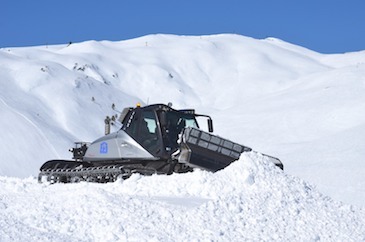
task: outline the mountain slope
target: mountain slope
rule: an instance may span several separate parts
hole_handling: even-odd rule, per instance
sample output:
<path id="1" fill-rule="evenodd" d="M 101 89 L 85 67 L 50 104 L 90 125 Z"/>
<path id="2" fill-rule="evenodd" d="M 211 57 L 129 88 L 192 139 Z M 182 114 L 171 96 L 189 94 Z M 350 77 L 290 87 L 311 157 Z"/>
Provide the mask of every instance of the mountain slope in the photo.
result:
<path id="1" fill-rule="evenodd" d="M 365 199 L 363 179 L 365 174 L 364 151 L 360 144 L 364 144 L 365 110 L 365 52 L 325 55 L 273 38 L 259 40 L 237 35 L 187 36 L 161 35 L 151 35 L 120 42 L 90 41 L 65 45 L 18 48 L 5 48 L 0 50 L 0 101 L 1 111 L 0 129 L 3 137 L 1 141 L 0 175 L 21 177 L 36 176 L 40 165 L 48 159 L 71 157 L 67 151 L 75 140 L 92 141 L 103 134 L 103 117 L 116 113 L 110 107 L 114 103 L 119 110 L 126 106 L 133 106 L 137 103 L 173 102 L 175 108 L 196 108 L 198 112 L 211 114 L 215 122 L 215 129 L 217 134 L 279 158 L 283 161 L 287 173 L 298 176 L 318 186 L 320 191 L 340 201 L 363 206 Z"/>

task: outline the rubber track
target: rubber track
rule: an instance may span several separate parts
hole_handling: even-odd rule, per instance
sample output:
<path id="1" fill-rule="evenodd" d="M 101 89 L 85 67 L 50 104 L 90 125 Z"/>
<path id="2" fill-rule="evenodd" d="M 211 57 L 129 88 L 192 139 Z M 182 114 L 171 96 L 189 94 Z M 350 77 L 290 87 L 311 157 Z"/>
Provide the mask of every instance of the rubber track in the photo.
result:
<path id="1" fill-rule="evenodd" d="M 103 183 L 116 181 L 118 179 L 126 179 L 130 177 L 132 173 L 141 173 L 145 175 L 150 175 L 156 172 L 154 170 L 137 168 L 139 169 L 133 169 L 127 168 L 122 165 L 109 165 L 107 166 L 87 167 L 83 168 L 71 169 L 49 169 L 43 170 L 39 173 L 38 180 L 41 183 L 45 182 L 56 183 L 76 183 L 82 181 Z"/>

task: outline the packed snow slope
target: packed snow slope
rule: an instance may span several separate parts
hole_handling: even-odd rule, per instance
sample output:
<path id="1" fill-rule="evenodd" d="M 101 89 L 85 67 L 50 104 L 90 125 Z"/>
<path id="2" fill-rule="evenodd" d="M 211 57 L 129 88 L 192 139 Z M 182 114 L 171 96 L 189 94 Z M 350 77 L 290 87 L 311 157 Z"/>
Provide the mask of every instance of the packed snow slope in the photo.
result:
<path id="1" fill-rule="evenodd" d="M 365 241 L 365 211 L 353 206 L 334 201 L 323 195 L 314 187 L 296 177 L 288 175 L 255 153 L 246 153 L 236 162 L 227 168 L 216 173 L 212 173 L 198 170 L 192 173 L 174 174 L 170 176 L 158 175 L 147 177 L 135 175 L 123 182 L 119 181 L 109 184 L 80 183 L 76 184 L 37 184 L 36 180 L 31 178 L 25 179 L 0 177 L 0 241 Z"/>

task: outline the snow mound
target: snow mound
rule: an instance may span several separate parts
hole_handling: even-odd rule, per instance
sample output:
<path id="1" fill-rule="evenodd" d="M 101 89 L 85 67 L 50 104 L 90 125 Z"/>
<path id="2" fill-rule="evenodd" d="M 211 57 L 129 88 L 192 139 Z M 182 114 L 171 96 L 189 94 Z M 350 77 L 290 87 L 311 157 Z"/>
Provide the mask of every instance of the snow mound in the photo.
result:
<path id="1" fill-rule="evenodd" d="M 275 240 L 300 241 L 338 240 L 343 241 L 361 241 L 365 239 L 365 211 L 355 207 L 336 202 L 318 192 L 315 188 L 298 178 L 287 175 L 265 159 L 262 155 L 255 153 L 246 153 L 229 167 L 216 173 L 197 170 L 191 173 L 182 174 L 145 176 L 134 175 L 129 179 L 110 184 L 93 184 L 89 183 L 48 185 L 38 184 L 34 178 L 24 179 L 1 177 L 0 204 L 0 238 L 4 241 L 102 241 L 189 241 L 198 240 L 231 241 L 256 240 L 271 241 Z"/>

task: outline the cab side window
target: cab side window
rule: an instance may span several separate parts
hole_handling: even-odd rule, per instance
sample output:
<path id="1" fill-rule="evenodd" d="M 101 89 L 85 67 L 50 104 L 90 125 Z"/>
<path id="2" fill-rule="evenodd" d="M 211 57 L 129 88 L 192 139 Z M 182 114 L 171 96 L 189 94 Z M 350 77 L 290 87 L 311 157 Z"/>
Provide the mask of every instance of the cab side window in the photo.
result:
<path id="1" fill-rule="evenodd" d="M 155 116 L 153 112 L 151 111 L 143 111 L 142 114 L 142 119 L 140 125 L 140 130 L 139 139 L 143 141 L 145 139 L 153 138 L 157 138 L 157 124 Z"/>
<path id="2" fill-rule="evenodd" d="M 139 136 L 137 141 L 147 150 L 151 153 L 156 154 L 160 149 L 160 141 L 159 139 L 157 123 L 155 113 L 151 111 L 147 110 L 142 112 L 140 125 L 139 132 Z"/>
<path id="3" fill-rule="evenodd" d="M 157 125 L 156 118 L 153 112 L 151 111 L 144 111 L 142 117 L 145 122 L 147 126 L 148 132 L 152 134 L 155 134 L 157 129 Z"/>

